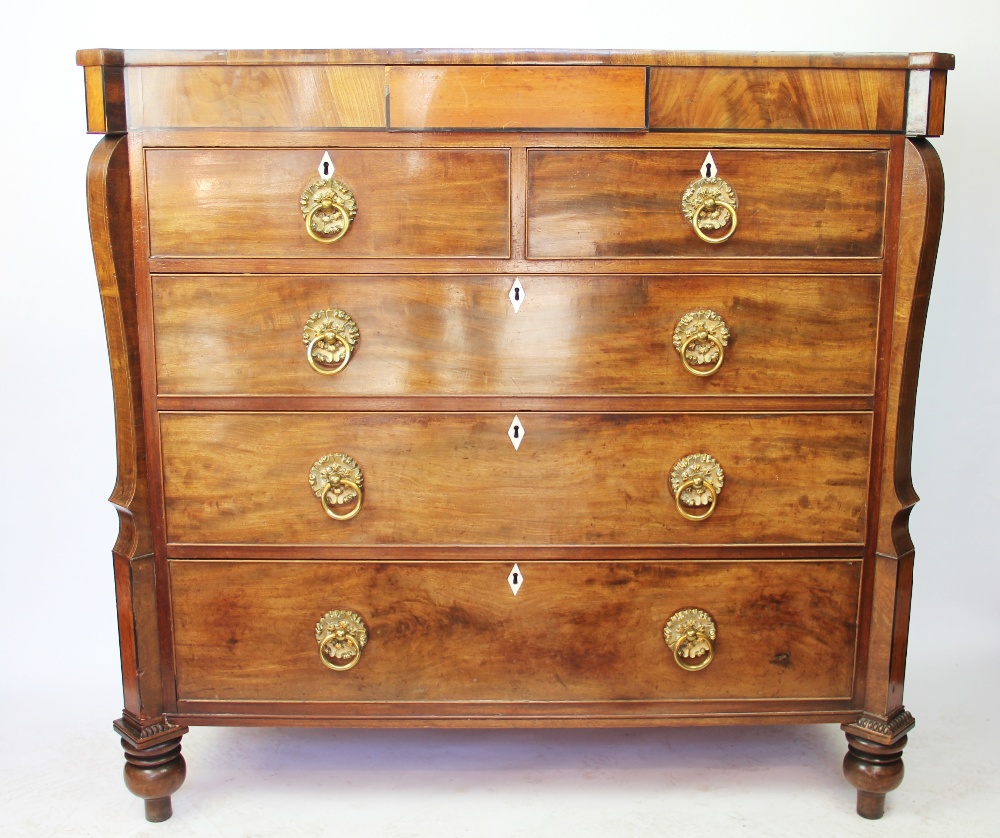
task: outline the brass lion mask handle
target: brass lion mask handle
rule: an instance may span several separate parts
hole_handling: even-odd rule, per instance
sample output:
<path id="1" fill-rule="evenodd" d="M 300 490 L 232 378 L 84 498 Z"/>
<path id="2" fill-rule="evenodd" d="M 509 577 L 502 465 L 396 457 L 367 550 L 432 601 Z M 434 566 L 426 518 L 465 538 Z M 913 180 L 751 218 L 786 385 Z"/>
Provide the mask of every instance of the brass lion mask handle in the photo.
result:
<path id="1" fill-rule="evenodd" d="M 707 667 L 714 658 L 714 643 L 717 632 L 715 622 L 705 611 L 691 608 L 676 612 L 670 619 L 664 629 L 664 638 L 667 645 L 673 651 L 674 659 L 678 666 L 687 671 L 698 671 Z"/>
<path id="2" fill-rule="evenodd" d="M 695 232 L 701 240 L 711 244 L 720 244 L 728 240 L 736 231 L 738 220 L 737 213 L 738 199 L 732 187 L 724 179 L 714 176 L 700 178 L 690 183 L 681 198 L 681 208 L 685 218 L 690 222 Z M 710 236 L 705 231 L 712 231 L 725 229 L 724 234 L 717 236 Z"/>
<path id="3" fill-rule="evenodd" d="M 715 511 L 719 495 L 723 489 L 724 475 L 721 465 L 709 454 L 698 453 L 689 455 L 676 462 L 670 474 L 671 489 L 674 495 L 676 509 L 681 516 L 690 521 L 704 521 Z M 704 510 L 699 512 L 691 510 Z"/>
<path id="4" fill-rule="evenodd" d="M 331 177 L 322 177 L 310 183 L 301 194 L 300 207 L 303 216 L 307 233 L 315 241 L 325 244 L 334 243 L 345 236 L 357 214 L 358 207 L 354 194 L 347 185 Z"/>
<path id="5" fill-rule="evenodd" d="M 339 521 L 347 521 L 357 516 L 361 510 L 363 499 L 363 475 L 360 467 L 356 461 L 348 455 L 340 453 L 332 453 L 319 458 L 312 467 L 309 474 L 309 483 L 316 497 L 320 499 L 323 509 L 329 517 Z M 343 506 L 349 507 L 347 512 L 338 512 L 337 508 Z"/>
<path id="6" fill-rule="evenodd" d="M 336 609 L 328 612 L 320 619 L 315 628 L 316 641 L 319 645 L 319 656 L 324 665 L 335 671 L 346 671 L 357 665 L 368 639 L 367 628 L 363 620 L 357 613 L 347 610 Z"/>
<path id="7" fill-rule="evenodd" d="M 360 330 L 351 316 L 341 309 L 330 308 L 313 312 L 304 325 L 302 341 L 306 346 L 306 358 L 312 369 L 323 375 L 334 375 L 343 371 L 351 360 L 352 354 L 360 338 Z"/>
<path id="8" fill-rule="evenodd" d="M 730 337 L 729 328 L 721 316 L 711 309 L 701 309 L 686 313 L 678 322 L 673 335 L 673 345 L 678 352 L 684 369 L 694 376 L 707 377 L 716 373 L 722 365 Z"/>

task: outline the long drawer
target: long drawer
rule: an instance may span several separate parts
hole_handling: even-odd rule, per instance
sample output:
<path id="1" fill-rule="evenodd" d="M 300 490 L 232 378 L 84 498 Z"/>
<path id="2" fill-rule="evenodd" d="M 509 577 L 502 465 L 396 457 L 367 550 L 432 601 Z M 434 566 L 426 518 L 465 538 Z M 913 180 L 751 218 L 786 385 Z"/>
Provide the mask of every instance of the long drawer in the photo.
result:
<path id="1" fill-rule="evenodd" d="M 873 391 L 879 280 L 876 276 L 523 276 L 517 289 L 511 276 L 159 276 L 153 278 L 157 379 L 159 393 L 187 395 L 628 395 L 819 394 L 870 395 Z M 357 325 L 356 344 L 345 368 L 338 374 L 323 374 L 336 366 L 310 366 L 305 339 L 314 312 L 342 309 Z M 709 342 L 704 345 L 712 355 L 690 357 L 689 370 L 683 366 L 675 334 L 683 317 L 708 310 L 718 315 L 724 357 L 712 376 L 720 348 Z M 698 331 L 693 320 L 682 338 Z M 343 318 L 329 321 L 343 332 Z"/>
<path id="2" fill-rule="evenodd" d="M 334 175 L 349 187 L 357 201 L 357 215 L 345 237 L 333 243 L 314 242 L 307 232 L 300 204 L 304 189 L 315 180 L 324 149 L 248 149 L 148 149 L 145 156 L 151 256 L 283 257 L 420 257 L 441 256 L 506 258 L 509 254 L 510 221 L 508 149 L 333 149 Z"/>
<path id="3" fill-rule="evenodd" d="M 639 149 L 574 149 L 530 150 L 528 157 L 528 193 L 527 216 L 528 256 L 534 258 L 614 258 L 759 256 L 764 257 L 880 257 L 882 250 L 888 154 L 880 151 L 800 151 L 712 150 L 717 174 L 734 189 L 738 224 L 729 241 L 714 245 L 698 239 L 682 210 L 682 197 L 690 183 L 697 179 L 709 148 L 661 150 Z M 721 237 L 726 231 L 707 231 L 713 237 Z"/>
<path id="4" fill-rule="evenodd" d="M 507 583 L 511 563 L 372 563 L 172 561 L 170 574 L 177 695 L 181 702 L 222 700 L 355 702 L 494 701 L 593 701 L 848 698 L 852 688 L 861 561 L 782 561 L 694 563 L 527 562 L 518 566 L 524 576 L 516 598 Z M 681 669 L 666 642 L 664 629 L 673 614 L 686 609 L 701 609 L 716 626 L 711 662 L 698 672 Z M 367 634 L 360 657 L 349 671 L 333 671 L 320 660 L 316 623 L 331 610 L 351 611 L 362 619 Z M 707 650 L 700 657 L 680 658 L 690 665 L 704 663 Z"/>
<path id="5" fill-rule="evenodd" d="M 169 543 L 352 545 L 409 544 L 454 545 L 860 544 L 864 537 L 871 427 L 870 413 L 672 414 L 667 413 L 591 414 L 526 413 L 520 417 L 498 413 L 167 413 L 160 415 L 167 534 Z M 691 454 L 710 454 L 722 469 L 724 481 L 712 516 L 696 522 L 681 516 L 670 475 L 676 463 Z M 362 489 L 363 507 L 351 520 L 331 520 L 309 480 L 310 472 L 319 459 L 334 452 L 354 459 L 363 472 L 352 479 Z M 704 506 L 683 510 L 702 516 L 710 499 L 703 495 Z M 337 515 L 355 508 L 348 502 Z"/>

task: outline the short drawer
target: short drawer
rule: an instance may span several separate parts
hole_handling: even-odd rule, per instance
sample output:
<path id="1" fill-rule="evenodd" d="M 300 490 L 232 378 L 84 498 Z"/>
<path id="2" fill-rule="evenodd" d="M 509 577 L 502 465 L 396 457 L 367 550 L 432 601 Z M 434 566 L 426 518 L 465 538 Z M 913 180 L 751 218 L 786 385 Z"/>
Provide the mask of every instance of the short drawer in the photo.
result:
<path id="1" fill-rule="evenodd" d="M 849 699 L 852 692 L 861 561 L 781 561 L 693 563 L 526 562 L 518 565 L 523 577 L 516 597 L 507 583 L 513 560 L 509 562 L 369 563 L 171 561 L 170 575 L 177 696 L 180 701 L 440 702 L 700 700 Z M 697 672 L 680 668 L 663 632 L 673 615 L 688 608 L 703 611 L 715 625 L 711 662 Z M 331 610 L 351 611 L 362 619 L 366 632 L 360 657 L 351 648 L 332 663 L 343 666 L 358 658 L 351 669 L 334 672 L 320 658 L 316 624 Z M 679 656 L 690 667 L 704 663 L 710 652 L 702 646 L 702 655 Z"/>
<path id="2" fill-rule="evenodd" d="M 331 149 L 335 177 L 351 189 L 357 204 L 357 214 L 344 237 L 331 243 L 314 241 L 307 232 L 300 202 L 305 188 L 316 180 L 324 149 L 148 149 L 145 156 L 151 256 L 252 257 L 477 257 L 506 258 L 509 254 L 509 152 L 505 149 Z"/>
<path id="3" fill-rule="evenodd" d="M 511 276 L 340 276 L 157 276 L 153 278 L 157 379 L 159 393 L 181 395 L 481 396 L 692 395 L 806 395 L 811 394 L 870 395 L 873 391 L 879 284 L 878 276 L 522 276 L 515 291 Z M 344 311 L 357 325 L 349 357 L 339 344 L 330 365 L 310 358 L 307 324 L 316 310 Z M 677 332 L 683 317 L 706 310 L 719 315 L 717 344 L 695 341 L 685 348 L 689 368 L 681 363 L 683 340 L 697 331 L 702 315 Z M 343 332 L 345 320 L 329 321 Z"/>
<path id="4" fill-rule="evenodd" d="M 528 154 L 528 256 L 538 258 L 794 257 L 881 257 L 882 251 L 888 153 L 881 151 L 734 150 L 701 148 L 661 150 L 641 149 L 533 149 Z M 716 166 L 715 171 L 735 192 L 737 225 L 729 240 L 714 245 L 699 238 L 682 210 L 682 197 L 690 184 L 701 177 L 700 170 L 710 149 Z M 720 239 L 728 232 L 728 227 L 705 234 Z"/>
<path id="5" fill-rule="evenodd" d="M 284 545 L 502 545 L 862 544 L 864 531 L 871 427 L 870 413 L 758 414 L 603 413 L 599 414 L 524 413 L 517 418 L 518 449 L 513 443 L 515 425 L 513 413 L 202 413 L 162 413 L 160 417 L 163 473 L 168 541 L 175 544 Z M 710 454 L 722 469 L 724 480 L 711 516 L 697 522 L 682 517 L 670 478 L 674 465 L 690 454 Z M 350 520 L 331 520 L 320 499 L 322 495 L 335 514 L 346 515 L 355 508 L 354 493 L 341 491 L 342 503 L 313 491 L 309 478 L 315 463 L 327 454 L 346 454 L 360 466 L 361 475 L 336 474 L 361 485 L 363 506 Z M 703 488 L 700 504 L 682 510 L 695 515 L 707 513 L 711 498 Z"/>

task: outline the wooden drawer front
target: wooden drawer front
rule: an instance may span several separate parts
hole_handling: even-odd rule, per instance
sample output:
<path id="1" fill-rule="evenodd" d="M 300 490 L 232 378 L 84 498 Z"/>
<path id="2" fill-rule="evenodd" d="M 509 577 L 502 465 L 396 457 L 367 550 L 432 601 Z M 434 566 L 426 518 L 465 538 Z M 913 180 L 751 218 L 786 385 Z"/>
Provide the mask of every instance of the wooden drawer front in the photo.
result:
<path id="1" fill-rule="evenodd" d="M 464 395 L 821 394 L 872 394 L 878 300 L 877 276 L 815 276 L 603 277 L 523 276 L 524 302 L 516 314 L 508 297 L 513 277 L 400 277 L 339 275 L 288 277 L 155 276 L 153 281 L 158 390 L 164 394 L 283 395 Z M 684 370 L 672 342 L 674 328 L 684 313 L 708 307 L 723 316 L 732 334 L 722 367 L 712 378 L 699 378 Z M 309 366 L 301 334 L 312 311 L 340 307 L 355 319 L 362 335 L 348 367 L 339 375 L 320 375 Z"/>
<path id="2" fill-rule="evenodd" d="M 508 437 L 513 413 L 163 413 L 161 427 L 168 541 L 175 543 L 360 545 L 401 544 L 460 545 L 565 545 L 862 543 L 865 516 L 871 419 L 868 413 L 786 414 L 522 414 L 524 435 L 518 451 Z M 725 471 L 725 486 L 713 517 L 692 523 L 679 516 L 669 484 L 670 469 L 683 456 L 704 452 L 715 456 Z M 306 479 L 315 460 L 332 452 L 346 453 L 359 463 L 364 473 L 364 507 L 352 521 L 328 519 Z"/>
<path id="3" fill-rule="evenodd" d="M 509 254 L 509 151 L 502 149 L 330 149 L 337 177 L 353 191 L 359 210 L 345 237 L 329 245 L 310 239 L 299 204 L 304 188 L 315 179 L 324 149 L 149 149 L 146 154 L 151 256 L 288 257 L 419 257 L 442 256 L 506 258 Z"/>
<path id="4" fill-rule="evenodd" d="M 797 257 L 880 257 L 882 252 L 887 156 L 883 151 L 739 151 L 705 148 L 684 150 L 530 150 L 528 158 L 528 256 L 535 258 L 723 257 L 746 256 Z M 739 203 L 737 229 L 729 240 L 718 246 L 701 241 L 681 211 L 681 198 L 688 185 L 697 178 L 708 151 L 712 151 L 720 176 L 734 188 Z"/>
<path id="5" fill-rule="evenodd" d="M 907 75 L 906 70 L 787 68 L 655 67 L 650 69 L 649 122 L 651 129 L 688 130 L 709 129 L 839 131 L 903 131 Z"/>
<path id="6" fill-rule="evenodd" d="M 170 569 L 178 700 L 336 701 L 582 701 L 844 698 L 851 696 L 861 562 L 567 563 L 527 562 L 519 565 L 525 579 L 515 599 L 507 583 L 510 563 L 364 563 L 172 561 Z M 693 607 L 706 611 L 717 625 L 714 661 L 699 672 L 682 671 L 664 641 L 663 629 L 674 612 Z M 364 619 L 369 639 L 355 668 L 334 673 L 320 661 L 315 633 L 316 621 L 333 608 L 352 610 Z"/>
<path id="7" fill-rule="evenodd" d="M 384 67 L 380 66 L 229 66 L 153 66 L 129 68 L 129 82 L 135 88 L 142 105 L 129 113 L 131 128 L 287 128 L 296 130 L 341 127 L 364 128 L 384 128 L 386 124 Z"/>
<path id="8" fill-rule="evenodd" d="M 646 67 L 442 66 L 391 66 L 388 71 L 390 125 L 396 129 L 460 128 L 513 130 L 534 128 L 585 129 L 644 129 L 646 121 Z"/>

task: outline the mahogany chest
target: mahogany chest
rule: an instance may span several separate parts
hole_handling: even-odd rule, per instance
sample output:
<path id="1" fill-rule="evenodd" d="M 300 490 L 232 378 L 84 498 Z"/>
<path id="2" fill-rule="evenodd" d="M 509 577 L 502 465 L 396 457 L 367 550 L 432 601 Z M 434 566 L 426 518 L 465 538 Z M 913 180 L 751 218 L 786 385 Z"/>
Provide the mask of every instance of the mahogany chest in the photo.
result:
<path id="1" fill-rule="evenodd" d="M 380 51 L 179 52 L 94 50 L 77 54 L 85 73 L 89 131 L 103 134 L 87 173 L 90 222 L 111 358 L 118 445 L 120 534 L 114 553 L 126 709 L 115 724 L 126 752 L 125 780 L 153 820 L 165 820 L 185 773 L 179 742 L 191 725 L 512 726 L 637 726 L 821 722 L 841 724 L 849 744 L 843 772 L 858 791 L 858 814 L 875 819 L 902 778 L 901 752 L 914 721 L 902 704 L 913 552 L 908 533 L 910 448 L 918 363 L 944 198 L 941 166 L 926 137 L 942 133 L 948 54 L 866 55 Z"/>

